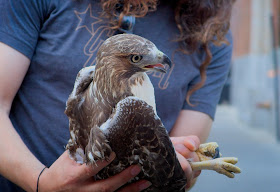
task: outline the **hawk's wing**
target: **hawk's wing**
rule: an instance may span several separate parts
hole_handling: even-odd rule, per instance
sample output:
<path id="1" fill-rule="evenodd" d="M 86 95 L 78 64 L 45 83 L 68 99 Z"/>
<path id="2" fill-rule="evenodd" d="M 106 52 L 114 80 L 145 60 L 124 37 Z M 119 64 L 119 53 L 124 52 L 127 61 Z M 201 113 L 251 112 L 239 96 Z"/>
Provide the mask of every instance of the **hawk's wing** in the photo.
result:
<path id="1" fill-rule="evenodd" d="M 109 145 L 116 154 L 116 158 L 110 165 L 106 167 L 98 174 L 98 178 L 102 179 L 116 174 L 130 165 L 134 164 L 138 164 L 142 166 L 142 172 L 138 175 L 139 179 L 147 179 L 153 184 L 148 191 L 183 191 L 186 184 L 186 178 L 184 173 L 176 156 L 176 154 L 167 132 L 161 121 L 155 113 L 152 107 L 146 103 L 146 102 L 135 97 L 127 97 L 119 102 L 110 118 L 100 127 L 109 142 Z"/>
<path id="2" fill-rule="evenodd" d="M 89 130 L 85 129 L 86 128 L 82 129 L 82 122 L 85 116 L 81 109 L 80 109 L 85 98 L 85 93 L 92 81 L 95 70 L 95 65 L 90 67 L 86 67 L 80 70 L 76 78 L 73 90 L 68 99 L 66 104 L 66 108 L 65 112 L 69 119 L 69 124 L 70 138 L 66 147 L 66 149 L 69 149 L 70 157 L 80 163 L 85 163 L 84 149 L 88 143 L 88 136 Z"/>

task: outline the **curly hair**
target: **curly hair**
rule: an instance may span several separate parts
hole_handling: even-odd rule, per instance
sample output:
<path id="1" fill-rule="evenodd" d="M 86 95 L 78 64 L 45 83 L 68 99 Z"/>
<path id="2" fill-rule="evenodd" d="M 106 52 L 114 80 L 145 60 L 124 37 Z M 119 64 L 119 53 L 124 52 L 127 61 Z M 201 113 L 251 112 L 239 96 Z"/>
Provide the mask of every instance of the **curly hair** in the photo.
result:
<path id="1" fill-rule="evenodd" d="M 190 97 L 192 93 L 201 88 L 204 84 L 206 80 L 206 69 L 210 63 L 212 58 L 212 54 L 209 48 L 209 43 L 213 43 L 216 45 L 220 45 L 223 43 L 228 43 L 225 37 L 229 29 L 230 25 L 231 10 L 235 0 L 176 0 L 175 15 L 174 15 L 176 23 L 180 33 L 178 38 L 176 40 L 180 45 L 180 51 L 187 54 L 194 52 L 200 45 L 206 53 L 205 59 L 202 63 L 199 70 L 200 70 L 201 81 L 195 85 L 188 91 L 186 99 L 191 106 Z M 101 0 L 103 11 L 103 16 L 108 18 L 112 29 L 118 29 L 124 16 L 127 15 L 131 15 L 137 17 L 144 17 L 149 12 L 156 11 L 158 0 Z M 122 5 L 121 11 L 117 9 L 120 4 Z"/>

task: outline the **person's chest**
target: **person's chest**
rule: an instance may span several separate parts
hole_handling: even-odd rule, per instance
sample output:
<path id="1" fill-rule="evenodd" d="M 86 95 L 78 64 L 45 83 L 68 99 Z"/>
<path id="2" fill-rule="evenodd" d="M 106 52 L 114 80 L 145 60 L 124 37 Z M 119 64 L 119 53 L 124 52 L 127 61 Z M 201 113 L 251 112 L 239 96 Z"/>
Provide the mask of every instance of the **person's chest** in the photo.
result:
<path id="1" fill-rule="evenodd" d="M 82 68 L 88 66 L 96 65 L 96 56 L 98 49 L 102 43 L 108 36 L 113 35 L 114 31 L 108 30 L 106 19 L 99 17 L 102 10 L 99 1 L 94 1 L 86 0 L 82 1 L 62 0 L 50 6 L 50 13 L 44 22 L 41 29 L 36 51 L 33 57 L 29 72 L 30 78 L 37 79 L 43 82 L 48 82 L 51 80 L 53 86 L 65 87 L 65 98 L 71 91 L 78 71 Z M 169 112 L 178 113 L 185 101 L 186 93 L 188 89 L 189 82 L 199 74 L 198 66 L 201 64 L 201 54 L 195 54 L 185 55 L 175 50 L 179 48 L 178 42 L 174 41 L 178 34 L 177 26 L 175 22 L 173 9 L 165 3 L 161 3 L 158 7 L 156 12 L 149 13 L 143 18 L 136 18 L 136 22 L 134 28 L 133 33 L 144 37 L 152 41 L 158 48 L 172 59 L 172 66 L 166 74 L 153 72 L 148 74 L 154 86 L 157 107 L 159 116 L 165 116 L 164 113 Z"/>

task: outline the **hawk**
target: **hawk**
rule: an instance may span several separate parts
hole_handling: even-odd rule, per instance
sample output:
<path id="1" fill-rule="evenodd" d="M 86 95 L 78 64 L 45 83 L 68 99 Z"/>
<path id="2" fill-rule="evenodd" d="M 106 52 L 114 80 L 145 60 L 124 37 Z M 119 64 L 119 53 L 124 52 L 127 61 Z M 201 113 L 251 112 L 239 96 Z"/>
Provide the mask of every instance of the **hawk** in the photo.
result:
<path id="1" fill-rule="evenodd" d="M 153 184 L 145 191 L 160 191 L 164 192 L 183 191 L 186 185 L 186 178 L 178 160 L 173 146 L 165 128 L 157 114 L 153 86 L 148 76 L 145 72 L 149 71 L 166 72 L 165 64 L 171 66 L 171 60 L 163 53 L 150 41 L 137 35 L 129 34 L 120 34 L 108 38 L 101 46 L 98 51 L 96 66 L 87 67 L 82 69 L 78 74 L 75 82 L 73 90 L 67 101 L 65 112 L 69 119 L 70 138 L 66 147 L 69 151 L 70 157 L 79 163 L 93 164 L 98 160 L 107 160 L 112 151 L 116 152 L 116 157 L 112 163 L 103 169 L 96 175 L 96 179 L 104 179 L 114 175 L 120 172 L 132 164 L 139 164 L 141 167 L 141 172 L 134 180 L 144 179 L 149 181 Z M 193 170 L 206 169 L 219 165 L 219 171 L 224 174 L 232 174 L 235 170 L 234 162 L 226 160 L 221 162 L 213 162 L 214 158 L 218 157 L 219 153 L 215 144 L 210 144 L 200 147 L 201 163 L 205 160 L 206 164 L 200 164 L 192 163 Z M 220 168 L 225 164 L 229 164 L 230 169 Z"/>

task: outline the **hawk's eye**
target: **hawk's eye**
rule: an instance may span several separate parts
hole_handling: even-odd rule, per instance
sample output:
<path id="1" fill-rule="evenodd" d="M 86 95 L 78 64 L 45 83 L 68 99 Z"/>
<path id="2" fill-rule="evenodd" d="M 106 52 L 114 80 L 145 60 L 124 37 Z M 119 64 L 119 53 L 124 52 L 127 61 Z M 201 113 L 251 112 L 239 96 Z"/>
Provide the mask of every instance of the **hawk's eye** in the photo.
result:
<path id="1" fill-rule="evenodd" d="M 136 63 L 140 61 L 141 61 L 142 57 L 141 55 L 132 55 L 130 59 L 132 61 L 130 62 Z"/>

